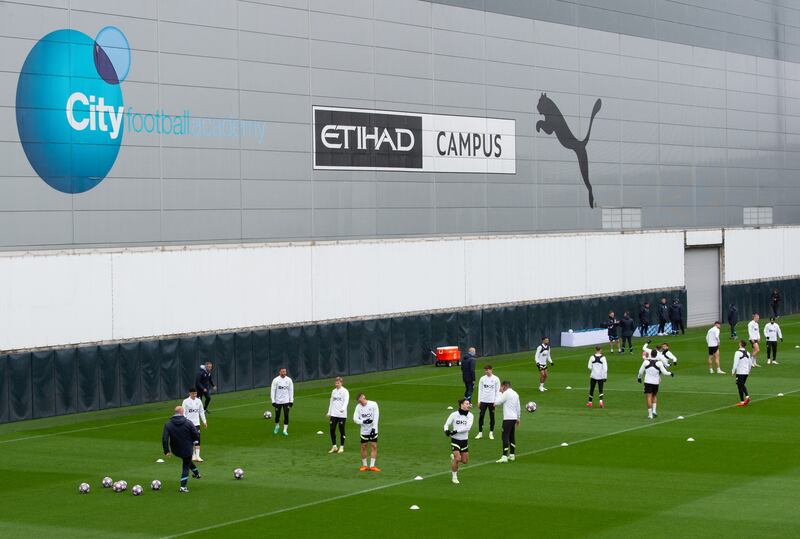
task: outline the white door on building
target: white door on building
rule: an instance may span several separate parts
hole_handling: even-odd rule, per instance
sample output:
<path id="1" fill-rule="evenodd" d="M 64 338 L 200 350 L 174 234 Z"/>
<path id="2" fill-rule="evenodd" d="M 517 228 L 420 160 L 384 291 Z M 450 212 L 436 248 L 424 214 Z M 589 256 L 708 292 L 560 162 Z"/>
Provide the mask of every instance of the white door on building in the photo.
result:
<path id="1" fill-rule="evenodd" d="M 719 248 L 701 248 L 685 249 L 685 284 L 687 292 L 686 321 L 688 327 L 709 325 L 720 318 L 720 263 Z"/>

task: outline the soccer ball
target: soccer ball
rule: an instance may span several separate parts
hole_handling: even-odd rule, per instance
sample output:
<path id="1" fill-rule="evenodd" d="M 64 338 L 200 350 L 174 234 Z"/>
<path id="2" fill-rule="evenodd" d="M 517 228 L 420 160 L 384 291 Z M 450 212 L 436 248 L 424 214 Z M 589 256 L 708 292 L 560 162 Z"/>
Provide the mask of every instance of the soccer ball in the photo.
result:
<path id="1" fill-rule="evenodd" d="M 143 492 L 143 488 L 139 485 L 137 484 L 132 487 L 132 494 L 135 496 L 140 496 Z"/>
<path id="2" fill-rule="evenodd" d="M 112 490 L 115 492 L 120 492 L 121 490 L 121 486 L 119 481 L 115 481 L 112 486 Z"/>
<path id="3" fill-rule="evenodd" d="M 528 412 L 535 412 L 537 409 L 537 405 L 535 402 L 531 401 L 532 402 L 528 402 L 525 407 Z"/>
<path id="4" fill-rule="evenodd" d="M 150 485 L 152 490 L 157 491 L 161 489 L 161 482 L 158 480 L 153 480 Z"/>
<path id="5" fill-rule="evenodd" d="M 102 483 L 103 488 L 108 488 L 112 487 L 113 483 L 114 483 L 112 478 L 107 476 L 103 478 Z"/>
<path id="6" fill-rule="evenodd" d="M 79 489 L 79 493 L 84 494 L 86 494 L 90 492 L 90 486 L 89 484 L 84 482 L 80 484 Z"/>
<path id="7" fill-rule="evenodd" d="M 244 475 L 244 471 L 240 468 L 236 468 L 233 472 L 234 478 L 238 480 L 242 479 Z"/>
<path id="8" fill-rule="evenodd" d="M 264 418 L 268 420 L 272 418 L 272 412 L 268 410 L 264 412 Z"/>
<path id="9" fill-rule="evenodd" d="M 119 489 L 120 491 L 124 491 L 127 490 L 128 485 L 126 481 L 122 480 L 121 479 L 118 483 L 119 485 Z"/>

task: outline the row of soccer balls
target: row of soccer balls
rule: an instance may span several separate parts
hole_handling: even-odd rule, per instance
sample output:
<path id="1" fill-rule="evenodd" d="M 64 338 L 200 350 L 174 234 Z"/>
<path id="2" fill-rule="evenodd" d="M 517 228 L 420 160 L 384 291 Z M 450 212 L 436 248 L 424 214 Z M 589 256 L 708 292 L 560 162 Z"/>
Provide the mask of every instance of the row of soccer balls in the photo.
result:
<path id="1" fill-rule="evenodd" d="M 525 408 L 528 412 L 532 413 L 536 411 L 537 409 L 537 405 L 535 402 L 531 401 L 526 404 Z M 264 412 L 264 418 L 268 420 L 272 418 L 273 416 L 271 411 L 268 410 Z"/>
<path id="2" fill-rule="evenodd" d="M 102 481 L 103 488 L 111 488 L 115 492 L 122 492 L 127 490 L 128 486 L 127 482 L 123 480 L 115 481 L 110 477 L 105 477 Z M 79 493 L 84 494 L 88 494 L 92 487 L 87 483 L 84 482 L 79 485 Z M 133 486 L 131 490 L 133 495 L 136 496 L 143 494 L 144 490 L 142 486 L 137 484 Z M 236 468 L 233 472 L 234 478 L 238 480 L 242 479 L 244 476 L 244 471 L 240 468 Z M 151 489 L 154 491 L 159 491 L 162 485 L 159 480 L 153 480 L 150 485 Z"/>

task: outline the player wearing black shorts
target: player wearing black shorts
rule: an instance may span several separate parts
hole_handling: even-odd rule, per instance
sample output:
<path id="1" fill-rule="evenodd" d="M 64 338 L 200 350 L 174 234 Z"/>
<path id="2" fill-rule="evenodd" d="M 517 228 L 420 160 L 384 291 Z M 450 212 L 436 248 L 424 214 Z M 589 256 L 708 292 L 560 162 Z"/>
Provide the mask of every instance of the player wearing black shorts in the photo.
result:
<path id="1" fill-rule="evenodd" d="M 618 353 L 622 353 L 622 349 L 619 340 L 619 330 L 620 322 L 617 318 L 616 320 L 614 311 L 610 311 L 605 325 L 608 331 L 608 339 L 610 343 L 610 353 L 614 352 L 613 348 L 616 342 Z"/>
<path id="2" fill-rule="evenodd" d="M 455 484 L 460 484 L 457 475 L 460 463 L 467 464 L 469 459 L 469 450 L 468 441 L 469 435 L 474 419 L 473 413 L 469 412 L 471 405 L 470 400 L 464 399 L 459 399 L 458 404 L 458 410 L 449 415 L 444 425 L 444 432 L 450 439 L 452 461 L 451 465 L 452 481 Z"/>
<path id="3" fill-rule="evenodd" d="M 358 403 L 355 407 L 353 419 L 356 424 L 360 426 L 360 440 L 361 444 L 360 448 L 362 464 L 358 471 L 366 471 L 381 472 L 376 466 L 378 434 L 379 410 L 377 402 L 366 400 L 365 394 L 361 393 L 357 397 Z M 367 452 L 370 448 L 370 455 L 369 466 L 367 459 Z"/>
<path id="4" fill-rule="evenodd" d="M 668 372 L 659 356 L 659 352 L 654 348 L 650 353 L 650 358 L 644 359 L 638 373 L 638 382 L 641 383 L 644 376 L 644 392 L 648 409 L 648 418 L 652 419 L 657 416 L 657 396 L 662 374 L 674 377 L 674 373 Z"/>
<path id="5" fill-rule="evenodd" d="M 724 374 L 720 367 L 719 347 L 720 345 L 720 328 L 721 324 L 719 321 L 715 321 L 714 325 L 707 332 L 706 338 L 708 349 L 708 366 L 710 374 L 714 374 L 714 361 L 716 364 L 716 374 Z"/>
<path id="6" fill-rule="evenodd" d="M 349 402 L 349 393 L 347 389 L 343 387 L 343 381 L 341 377 L 335 378 L 335 387 L 332 391 L 329 404 L 327 415 L 329 419 L 329 432 L 332 446 L 328 453 L 343 453 L 345 444 L 345 428 L 347 413 L 347 409 Z M 338 448 L 336 442 L 336 431 L 338 427 L 340 438 L 340 443 Z"/>

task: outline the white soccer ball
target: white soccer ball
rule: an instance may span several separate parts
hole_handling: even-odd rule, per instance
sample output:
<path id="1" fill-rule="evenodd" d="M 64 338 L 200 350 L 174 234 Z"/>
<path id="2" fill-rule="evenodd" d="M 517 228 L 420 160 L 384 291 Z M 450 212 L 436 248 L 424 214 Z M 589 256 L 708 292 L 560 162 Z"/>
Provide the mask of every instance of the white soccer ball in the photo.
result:
<path id="1" fill-rule="evenodd" d="M 240 468 L 236 468 L 233 472 L 234 478 L 238 480 L 242 479 L 244 475 L 244 471 Z"/>
<path id="2" fill-rule="evenodd" d="M 115 481 L 112 486 L 112 490 L 115 492 L 120 492 L 121 490 L 121 486 L 119 481 Z"/>
<path id="3" fill-rule="evenodd" d="M 86 494 L 90 492 L 90 486 L 89 484 L 84 482 L 79 485 L 79 493 L 84 494 Z"/>
<path id="4" fill-rule="evenodd" d="M 112 487 L 113 483 L 114 483 L 112 478 L 107 476 L 103 478 L 102 483 L 103 488 L 108 488 Z"/>
<path id="5" fill-rule="evenodd" d="M 273 417 L 271 411 L 268 410 L 264 412 L 264 418 L 268 420 L 272 418 Z"/>
<path id="6" fill-rule="evenodd" d="M 135 496 L 140 496 L 143 492 L 143 488 L 139 485 L 137 484 L 132 487 L 132 494 Z"/>
<path id="7" fill-rule="evenodd" d="M 527 411 L 532 413 L 536 411 L 537 409 L 537 404 L 532 401 L 527 403 L 525 407 Z"/>
<path id="8" fill-rule="evenodd" d="M 120 491 L 124 491 L 127 490 L 128 485 L 126 481 L 122 480 L 121 479 L 118 483 L 119 485 L 119 489 Z"/>
<path id="9" fill-rule="evenodd" d="M 574 330 L 570 329 L 569 328 L 568 333 L 573 333 L 573 331 Z"/>
<path id="10" fill-rule="evenodd" d="M 161 489 L 161 482 L 158 480 L 153 480 L 150 485 L 152 490 L 157 491 Z"/>

